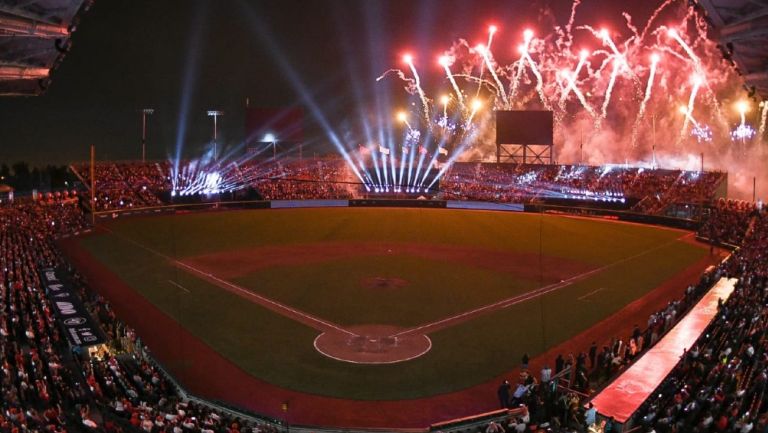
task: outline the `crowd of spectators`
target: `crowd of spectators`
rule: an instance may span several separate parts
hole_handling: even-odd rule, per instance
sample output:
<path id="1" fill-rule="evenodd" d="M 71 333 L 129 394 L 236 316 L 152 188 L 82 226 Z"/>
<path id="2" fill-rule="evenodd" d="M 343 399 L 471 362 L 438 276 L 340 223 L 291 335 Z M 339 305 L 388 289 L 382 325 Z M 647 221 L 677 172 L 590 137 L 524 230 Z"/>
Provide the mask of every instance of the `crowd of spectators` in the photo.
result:
<path id="1" fill-rule="evenodd" d="M 0 349 L 0 382 L 2 386 L 2 413 L 0 417 L 0 427 L 4 432 L 41 431 L 66 432 L 67 415 L 74 405 L 84 401 L 84 390 L 76 381 L 76 373 L 61 356 L 67 349 L 67 343 L 56 322 L 49 303 L 43 294 L 38 270 L 41 266 L 54 266 L 60 259 L 52 241 L 52 236 L 72 233 L 86 227 L 77 203 L 51 200 L 13 204 L 0 208 Z"/>
<path id="2" fill-rule="evenodd" d="M 81 432 L 208 433 L 254 433 L 275 431 L 270 425 L 243 421 L 181 399 L 167 378 L 145 354 L 142 344 L 133 331 L 119 321 L 107 301 L 91 292 L 81 277 L 68 266 L 55 245 L 54 238 L 70 235 L 89 228 L 77 200 L 47 197 L 42 200 L 17 201 L 0 207 L 0 386 L 0 432 L 6 433 L 46 432 L 51 433 Z M 46 266 L 66 270 L 80 297 L 107 336 L 108 343 L 92 353 L 71 347 L 62 331 L 41 283 L 40 270 Z"/>
<path id="3" fill-rule="evenodd" d="M 65 263 L 53 240 L 88 228 L 76 194 L 68 193 L 0 206 L 0 352 L 2 395 L 0 426 L 2 433 L 87 431 L 169 433 L 255 433 L 274 429 L 266 424 L 254 424 L 181 399 L 164 373 L 148 357 L 139 338 L 116 317 L 108 302 L 87 289 L 87 283 Z M 768 353 L 766 349 L 768 286 L 768 216 L 749 203 L 717 200 L 700 232 L 710 239 L 742 245 L 730 261 L 703 275 L 699 284 L 689 287 L 683 296 L 652 315 L 642 328 L 636 325 L 630 335 L 596 342 L 576 355 L 559 356 L 536 375 L 526 368 L 515 383 L 504 382 L 499 389 L 499 400 L 504 407 L 523 405 L 504 425 L 494 423 L 489 430 L 525 433 L 542 424 L 583 431 L 597 422 L 584 402 L 591 390 L 619 374 L 675 324 L 716 279 L 725 274 L 741 278 L 735 293 L 722 307 L 715 321 L 660 388 L 657 397 L 647 402 L 636 421 L 660 432 L 694 431 L 698 433 L 764 431 L 767 422 L 765 388 L 768 381 Z M 238 167 L 238 175 L 256 185 L 266 198 L 304 199 L 351 194 L 348 183 L 326 182 L 344 176 L 345 165 L 336 161 L 315 161 L 311 164 L 286 165 L 266 170 L 255 165 Z M 108 344 L 94 353 L 71 351 L 42 288 L 39 271 L 43 267 L 65 268 L 92 315 L 107 335 Z M 658 186 L 661 177 L 616 168 L 615 178 L 591 168 L 578 168 L 592 174 L 575 174 L 562 167 L 527 170 L 519 166 L 516 176 L 531 176 L 530 187 L 573 177 L 579 180 L 564 182 L 571 193 L 592 187 L 616 195 L 645 190 L 645 183 Z M 144 187 L 154 196 L 169 184 L 166 164 L 126 166 L 110 163 L 97 173 L 119 173 L 129 182 Z M 491 180 L 502 181 L 508 169 L 466 164 L 456 168 L 490 176 Z M 294 183 L 312 185 L 315 180 L 337 185 L 340 190 L 294 187 Z M 709 186 L 686 187 L 688 191 L 710 191 L 717 182 L 708 180 Z M 470 174 L 452 172 L 454 182 Z M 611 422 L 599 429 L 610 432 Z M 556 392 L 561 384 L 570 392 Z"/>
<path id="4" fill-rule="evenodd" d="M 127 163 L 100 162 L 95 165 L 95 210 L 100 211 L 148 207 L 166 204 L 176 195 L 221 193 L 233 189 L 255 189 L 263 200 L 340 199 L 354 198 L 359 190 L 358 180 L 348 168 L 344 160 L 337 158 L 320 158 L 318 159 L 292 160 L 272 162 L 249 161 L 241 164 L 230 163 L 223 166 L 212 164 L 208 167 L 202 167 L 200 162 L 181 161 L 177 167 L 167 161 L 146 163 L 133 162 Z M 89 189 L 91 184 L 89 165 L 85 164 L 72 166 Z"/>
<path id="5" fill-rule="evenodd" d="M 633 209 L 645 213 L 660 214 L 672 203 L 699 203 L 711 200 L 724 178 L 723 173 L 703 173 L 674 170 L 652 170 L 635 167 L 501 164 L 455 163 L 441 179 L 441 189 L 446 198 L 500 202 L 528 203 L 546 199 L 564 199 L 607 202 L 636 203 Z"/>
<path id="6" fill-rule="evenodd" d="M 141 163 L 137 162 L 115 163 L 99 163 L 94 165 L 95 183 L 95 210 L 100 211 L 107 211 L 128 208 L 136 208 L 162 205 L 163 201 L 159 198 L 158 193 L 168 189 L 169 181 L 168 174 L 170 165 L 166 162 L 162 163 Z M 73 170 L 80 176 L 84 184 L 91 188 L 90 167 L 86 164 L 72 165 Z"/>
<path id="7" fill-rule="evenodd" d="M 358 188 L 356 180 L 348 168 L 344 160 L 334 158 L 301 161 L 297 160 L 284 163 L 278 163 L 268 168 L 255 164 L 246 165 L 246 177 L 254 179 L 251 184 L 265 200 L 293 200 L 316 199 L 347 199 L 354 198 Z M 259 173 L 255 176 L 249 173 Z"/>
<path id="8" fill-rule="evenodd" d="M 628 336 L 608 338 L 599 345 L 597 340 L 578 354 L 558 355 L 551 363 L 543 366 L 537 379 L 527 368 L 527 355 L 522 359 L 523 371 L 513 387 L 507 380 L 499 387 L 499 398 L 501 406 L 511 408 L 521 404 L 526 406 L 534 420 L 540 422 L 551 422 L 570 431 L 584 431 L 591 424 L 584 403 L 593 393 L 594 389 L 618 376 L 675 325 L 698 300 L 722 275 L 723 269 L 714 269 L 703 274 L 698 284 L 689 286 L 681 298 L 669 302 L 665 307 L 650 315 L 647 322 L 643 328 L 636 324 Z M 555 392 L 559 388 L 564 392 Z"/>
<path id="9" fill-rule="evenodd" d="M 577 355 L 559 356 L 541 369 L 538 380 L 526 368 L 513 386 L 507 380 L 498 388 L 501 407 L 526 406 L 534 423 L 548 422 L 567 431 L 609 432 L 616 426 L 611 418 L 599 424 L 592 407 L 585 404 L 594 389 L 616 377 L 670 330 L 715 282 L 723 276 L 740 278 L 736 290 L 727 302 L 722 304 L 716 318 L 692 349 L 685 354 L 676 368 L 636 415 L 634 422 L 649 432 L 670 433 L 682 432 L 713 433 L 764 431 L 768 428 L 768 337 L 768 213 L 749 203 L 720 200 L 714 207 L 700 234 L 714 240 L 724 240 L 741 245 L 730 258 L 702 275 L 699 283 L 688 287 L 681 299 L 669 302 L 666 307 L 651 315 L 643 330 L 638 324 L 625 339 L 614 337 L 601 346 L 595 342 Z M 527 354 L 522 361 L 524 368 L 528 363 Z M 568 392 L 554 393 L 558 387 Z"/>
<path id="10" fill-rule="evenodd" d="M 552 199 L 620 203 L 642 213 L 661 214 L 672 204 L 699 204 L 712 201 L 724 178 L 723 173 L 704 173 L 674 170 L 656 170 L 619 166 L 603 166 L 454 163 L 441 178 L 439 198 L 478 201 L 528 203 Z M 342 158 L 314 158 L 299 160 L 269 161 L 248 161 L 240 164 L 230 163 L 224 166 L 201 167 L 199 161 L 181 161 L 176 168 L 169 162 L 135 163 L 97 163 L 95 168 L 96 178 L 96 209 L 100 211 L 161 205 L 174 194 L 186 191 L 209 193 L 221 190 L 253 188 L 264 200 L 299 199 L 339 199 L 362 198 L 367 192 Z M 90 186 L 89 169 L 86 165 L 76 165 L 75 169 Z M 215 185 L 206 186 L 206 174 L 217 173 Z"/>
<path id="11" fill-rule="evenodd" d="M 741 246 L 726 264 L 725 271 L 729 276 L 738 277 L 739 281 L 729 299 L 719 305 L 716 317 L 690 350 L 685 353 L 673 371 L 636 416 L 636 421 L 645 425 L 648 430 L 662 433 L 687 431 L 699 433 L 720 432 L 765 432 L 768 427 L 768 399 L 766 393 L 768 382 L 768 307 L 768 214 L 763 211 L 753 211 L 747 222 L 740 219 L 744 211 L 741 206 L 723 207 L 714 217 L 721 220 L 705 228 L 711 233 L 721 230 L 717 237 L 733 236 L 735 230 L 729 225 L 738 220 L 738 229 L 745 232 Z"/>
<path id="12" fill-rule="evenodd" d="M 705 219 L 699 231 L 700 235 L 716 243 L 725 243 L 733 245 L 740 245 L 746 232 L 745 227 L 748 226 L 753 216 L 758 215 L 758 210 L 755 204 L 739 200 L 723 199 L 718 199 L 709 209 L 709 213 Z"/>

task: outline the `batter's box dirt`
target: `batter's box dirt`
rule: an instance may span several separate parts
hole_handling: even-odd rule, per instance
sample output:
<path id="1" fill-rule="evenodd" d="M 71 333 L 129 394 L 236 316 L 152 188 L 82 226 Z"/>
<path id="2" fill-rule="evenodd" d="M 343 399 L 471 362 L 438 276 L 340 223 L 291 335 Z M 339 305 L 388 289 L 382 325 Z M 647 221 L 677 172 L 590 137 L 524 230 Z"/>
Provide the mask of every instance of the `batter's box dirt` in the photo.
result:
<path id="1" fill-rule="evenodd" d="M 407 280 L 401 278 L 393 277 L 367 277 L 362 279 L 361 284 L 364 288 L 373 290 L 377 289 L 381 290 L 392 289 L 398 289 L 406 286 L 409 284 Z"/>
<path id="2" fill-rule="evenodd" d="M 396 336 L 405 329 L 396 326 L 380 325 L 361 325 L 348 328 L 346 332 L 332 330 L 322 333 L 315 339 L 314 344 L 316 350 L 327 357 L 340 361 L 359 364 L 389 364 L 407 361 L 422 356 L 431 349 L 431 341 L 425 334 L 409 334 Z"/>

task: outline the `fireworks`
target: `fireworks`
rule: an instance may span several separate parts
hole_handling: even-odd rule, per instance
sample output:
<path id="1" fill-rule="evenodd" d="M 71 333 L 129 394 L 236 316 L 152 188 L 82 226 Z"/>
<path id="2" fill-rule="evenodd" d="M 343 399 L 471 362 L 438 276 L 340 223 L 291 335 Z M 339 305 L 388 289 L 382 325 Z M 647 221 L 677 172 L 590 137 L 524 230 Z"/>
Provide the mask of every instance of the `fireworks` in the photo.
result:
<path id="1" fill-rule="evenodd" d="M 703 84 L 704 80 L 702 76 L 697 74 L 693 76 L 692 81 L 692 89 L 690 94 L 686 112 L 685 120 L 681 129 L 681 136 L 684 134 L 687 128 L 689 120 L 693 119 L 692 118 L 692 114 L 694 109 L 694 104 L 696 96 L 701 85 Z"/>
<path id="2" fill-rule="evenodd" d="M 651 65 L 648 79 L 644 96 L 640 106 L 636 120 L 632 132 L 632 145 L 634 148 L 637 144 L 637 133 L 646 110 L 648 101 L 650 100 L 652 89 L 656 72 L 657 66 L 660 60 L 659 54 L 654 52 L 650 57 Z"/>
<path id="3" fill-rule="evenodd" d="M 731 132 L 731 137 L 733 141 L 744 141 L 752 139 L 756 134 L 755 129 L 749 125 L 745 124 L 741 124 Z"/>
<path id="4" fill-rule="evenodd" d="M 738 127 L 731 131 L 731 139 L 734 141 L 741 141 L 742 143 L 753 138 L 757 134 L 754 128 L 746 123 L 746 114 L 750 108 L 748 102 L 741 100 L 736 103 L 736 107 L 741 117 L 741 122 Z"/>
<path id="5" fill-rule="evenodd" d="M 567 24 L 538 25 L 538 29 L 504 29 L 502 34 L 496 24 L 487 27 L 487 43 L 473 44 L 459 38 L 437 57 L 436 65 L 417 71 L 412 54 L 402 57 L 411 72 L 395 69 L 385 72 L 379 80 L 392 73 L 402 80 L 420 114 L 407 115 L 404 154 L 389 156 L 406 165 L 409 188 L 433 185 L 454 160 L 489 160 L 495 155 L 494 110 L 553 110 L 555 122 L 555 140 L 561 162 L 581 161 L 581 151 L 587 153 L 587 162 L 602 164 L 616 161 L 646 164 L 652 159 L 685 161 L 705 150 L 714 157 L 727 151 L 723 143 L 730 139 L 749 140 L 757 133 L 745 121 L 746 106 L 733 111 L 720 109 L 724 101 L 733 100 L 738 94 L 741 83 L 732 69 L 725 64 L 715 42 L 706 39 L 706 23 L 695 9 L 664 2 L 643 26 L 635 27 L 629 15 L 625 13 L 626 27 L 595 28 L 577 23 L 579 1 L 575 1 Z M 577 40 L 593 41 L 595 48 L 574 45 L 576 34 L 587 35 Z M 731 132 L 728 126 L 736 113 L 741 114 L 741 124 Z M 439 156 L 445 156 L 441 169 L 431 171 Z M 768 111 L 766 104 L 760 114 L 762 131 Z M 388 183 L 405 182 L 402 175 Z M 656 22 L 661 15 L 673 21 Z M 414 148 L 426 149 L 415 157 Z M 667 10 L 675 7 L 679 8 L 676 15 Z M 688 134 L 696 140 L 683 140 Z"/>
<path id="6" fill-rule="evenodd" d="M 762 108 L 760 119 L 760 123 L 759 130 L 758 134 L 761 138 L 765 136 L 766 128 L 766 121 L 768 118 L 768 103 L 764 100 L 760 105 Z"/>
<path id="7" fill-rule="evenodd" d="M 598 119 L 596 125 L 596 129 L 599 129 L 600 125 L 600 121 L 607 117 L 607 109 L 610 102 L 611 97 L 613 89 L 615 85 L 616 80 L 624 64 L 622 60 L 616 58 L 613 62 L 613 66 L 607 89 L 605 95 L 603 105 L 601 111 L 601 115 Z"/>
<path id="8" fill-rule="evenodd" d="M 696 124 L 691 131 L 691 136 L 697 139 L 699 143 L 711 142 L 713 138 L 712 132 L 711 128 L 707 125 L 700 125 Z"/>
<path id="9" fill-rule="evenodd" d="M 429 103 L 422 87 L 420 77 L 413 62 L 413 57 L 409 54 L 403 55 L 403 61 L 409 66 L 414 77 L 414 83 L 420 98 L 424 112 L 424 117 L 428 123 L 430 117 L 429 112 Z"/>
<path id="10" fill-rule="evenodd" d="M 487 67 L 497 85 L 498 92 L 505 107 L 508 105 L 508 101 L 506 93 L 504 86 L 498 76 L 491 61 L 490 54 L 490 49 L 482 45 L 478 45 L 475 49 L 483 58 Z"/>

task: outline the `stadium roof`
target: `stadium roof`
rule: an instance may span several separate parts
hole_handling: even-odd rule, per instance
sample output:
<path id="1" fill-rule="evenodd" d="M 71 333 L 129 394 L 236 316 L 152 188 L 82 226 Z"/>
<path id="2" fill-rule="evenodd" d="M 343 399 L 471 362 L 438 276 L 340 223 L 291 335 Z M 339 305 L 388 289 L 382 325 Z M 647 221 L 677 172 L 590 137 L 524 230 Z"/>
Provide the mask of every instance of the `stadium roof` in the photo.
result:
<path id="1" fill-rule="evenodd" d="M 753 96 L 758 96 L 764 100 L 768 100 L 768 0 L 695 0 L 705 10 L 708 20 L 714 31 L 714 38 L 719 45 L 724 57 L 733 62 L 744 79 L 746 90 Z"/>
<path id="2" fill-rule="evenodd" d="M 46 89 L 50 81 L 50 74 L 61 62 L 69 49 L 71 33 L 75 30 L 80 14 L 90 7 L 94 0 L 0 0 L 0 96 L 33 96 L 42 94 Z"/>

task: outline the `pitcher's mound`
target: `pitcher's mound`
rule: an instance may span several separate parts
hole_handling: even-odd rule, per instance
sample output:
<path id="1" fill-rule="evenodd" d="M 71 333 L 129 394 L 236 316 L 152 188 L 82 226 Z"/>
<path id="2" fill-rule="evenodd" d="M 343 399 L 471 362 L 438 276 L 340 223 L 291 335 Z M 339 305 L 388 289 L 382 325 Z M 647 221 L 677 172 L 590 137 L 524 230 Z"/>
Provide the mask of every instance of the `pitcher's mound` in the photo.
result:
<path id="1" fill-rule="evenodd" d="M 315 348 L 323 355 L 341 361 L 360 364 L 388 364 L 402 362 L 414 359 L 428 352 L 431 348 L 431 341 L 426 335 L 409 333 L 402 335 L 396 335 L 405 330 L 401 328 L 387 325 L 361 325 L 348 328 L 349 333 L 335 330 L 322 333 L 314 341 Z"/>
<path id="2" fill-rule="evenodd" d="M 400 278 L 392 277 L 367 277 L 361 280 L 361 285 L 368 289 L 396 289 L 401 288 L 407 285 L 408 281 L 404 279 Z"/>

